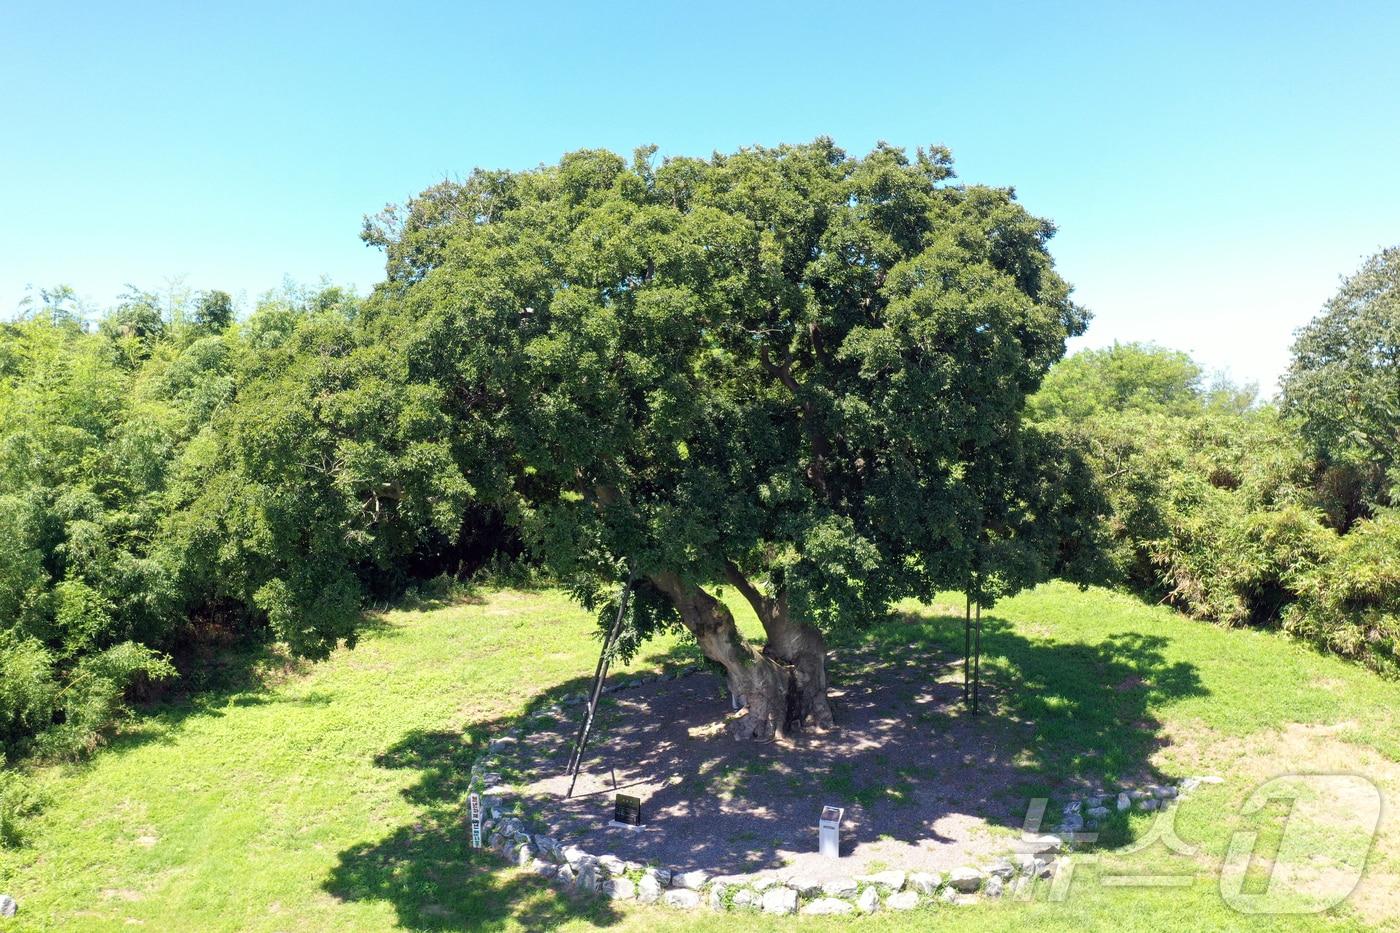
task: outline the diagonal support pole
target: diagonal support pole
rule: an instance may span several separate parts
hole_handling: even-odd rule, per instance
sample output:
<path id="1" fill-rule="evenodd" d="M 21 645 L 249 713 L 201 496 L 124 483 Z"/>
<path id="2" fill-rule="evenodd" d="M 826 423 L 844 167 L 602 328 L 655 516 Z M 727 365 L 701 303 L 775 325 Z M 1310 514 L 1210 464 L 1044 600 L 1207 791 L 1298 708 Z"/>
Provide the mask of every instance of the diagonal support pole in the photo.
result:
<path id="1" fill-rule="evenodd" d="M 576 783 L 584 752 L 594 720 L 597 705 L 617 641 L 620 636 L 627 606 L 635 581 L 635 571 L 631 571 L 620 595 L 617 615 L 605 639 L 595 671 L 592 687 L 589 693 L 584 716 L 567 769 L 571 777 L 567 797 L 571 797 Z"/>

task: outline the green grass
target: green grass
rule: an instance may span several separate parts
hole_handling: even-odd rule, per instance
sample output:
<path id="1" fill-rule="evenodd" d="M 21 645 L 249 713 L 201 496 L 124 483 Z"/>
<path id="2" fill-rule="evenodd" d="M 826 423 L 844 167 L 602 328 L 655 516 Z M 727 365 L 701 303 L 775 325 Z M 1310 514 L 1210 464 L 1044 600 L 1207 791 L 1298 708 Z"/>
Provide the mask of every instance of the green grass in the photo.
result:
<path id="1" fill-rule="evenodd" d="M 792 921 L 618 906 L 565 895 L 466 847 L 461 805 L 467 766 L 492 733 L 585 683 L 597 654 L 591 620 L 559 593 L 500 591 L 469 601 L 378 614 L 359 647 L 259 686 L 252 681 L 147 711 L 86 765 L 51 768 L 38 776 L 51 803 L 29 828 L 27 848 L 0 852 L 0 889 L 21 901 L 21 915 L 0 930 L 21 929 L 306 930 L 587 928 L 662 929 L 794 928 Z M 1159 851 L 1104 857 L 1105 868 L 1082 868 L 1067 900 L 930 909 L 860 921 L 861 928 L 920 928 L 1173 930 L 1275 928 L 1275 919 L 1240 916 L 1222 903 L 1212 871 L 1236 827 L 1258 825 L 1263 846 L 1277 845 L 1279 814 L 1272 808 L 1246 819 L 1235 814 L 1262 774 L 1289 763 L 1282 738 L 1299 725 L 1331 725 L 1324 748 L 1351 750 L 1361 772 L 1400 761 L 1400 686 L 1271 634 L 1216 629 L 1115 594 L 1053 585 L 1008 601 L 983 618 L 989 708 L 984 727 L 1013 737 L 1026 793 L 1060 794 L 1068 780 L 1214 772 L 1230 780 L 1201 790 L 1176 821 L 1179 835 L 1202 850 L 1194 859 Z M 860 638 L 895 654 L 912 639 L 951 651 L 961 648 L 961 622 L 944 614 L 948 609 L 905 607 L 905 617 Z M 1105 887 L 1095 879 L 1107 870 L 1189 874 L 1185 889 Z M 696 658 L 693 648 L 665 638 L 647 645 L 630 670 L 680 665 Z M 1385 917 L 1372 902 L 1290 924 L 1348 928 Z M 1374 848 L 1367 885 L 1398 885 L 1394 832 Z M 1144 815 L 1121 820 L 1107 842 L 1128 843 L 1151 825 Z M 833 770 L 826 780 L 861 793 L 856 776 Z M 1307 843 L 1325 853 L 1330 837 L 1321 833 Z M 802 929 L 847 926 L 842 923 L 803 922 Z M 748 632 L 756 622 L 736 605 Z"/>

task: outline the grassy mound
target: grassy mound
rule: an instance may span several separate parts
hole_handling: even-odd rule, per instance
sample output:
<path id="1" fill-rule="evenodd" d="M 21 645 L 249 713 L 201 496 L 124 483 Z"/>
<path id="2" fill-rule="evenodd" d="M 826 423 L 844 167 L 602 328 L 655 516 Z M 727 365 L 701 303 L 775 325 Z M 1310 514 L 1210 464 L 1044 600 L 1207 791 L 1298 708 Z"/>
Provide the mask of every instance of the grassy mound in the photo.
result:
<path id="1" fill-rule="evenodd" d="M 461 815 L 466 766 L 488 736 L 528 708 L 585 683 L 597 654 L 591 619 L 556 592 L 496 591 L 475 598 L 378 614 L 360 646 L 302 670 L 258 670 L 241 685 L 160 707 L 137 719 L 87 766 L 52 769 L 39 777 L 50 804 L 31 827 L 26 848 L 0 852 L 0 889 L 20 900 L 21 914 L 0 929 L 124 929 L 133 921 L 154 929 L 246 930 L 529 929 L 599 925 L 627 929 L 726 928 L 735 917 L 608 904 L 568 896 L 469 849 Z M 1182 805 L 1174 828 L 1195 854 L 1178 855 L 1158 844 L 1133 853 L 1153 822 L 1138 813 L 1109 830 L 1096 863 L 1083 865 L 1063 903 L 1041 899 L 871 918 L 861 926 L 923 928 L 934 922 L 988 929 L 1198 930 L 1273 927 L 1278 918 L 1240 915 L 1223 903 L 1216 880 L 1220 861 L 1237 829 L 1260 832 L 1247 883 L 1262 891 L 1278 847 L 1285 811 L 1273 806 L 1243 817 L 1239 807 L 1261 781 L 1290 771 L 1347 771 L 1366 775 L 1391 799 L 1400 800 L 1400 686 L 1269 633 L 1214 628 L 1116 594 L 1052 585 L 1007 601 L 984 619 L 989 728 L 1031 729 L 1015 750 L 1028 794 L 1058 795 L 1075 781 L 1211 773 L 1227 777 Z M 1304 924 L 1345 928 L 1382 924 L 1400 908 L 1400 830 L 1387 814 L 1360 885 L 1348 902 Z M 950 597 L 948 606 L 916 607 L 862 639 L 886 645 L 892 657 L 915 636 L 953 653 L 961 648 L 961 622 Z M 631 668 L 655 669 L 694 661 L 693 648 L 664 640 L 649 644 Z M 1305 834 L 1305 859 L 1325 876 L 1337 833 L 1322 825 Z M 1103 879 L 1134 874 L 1184 875 L 1185 887 L 1114 886 Z M 789 928 L 793 922 L 754 916 L 745 926 Z"/>

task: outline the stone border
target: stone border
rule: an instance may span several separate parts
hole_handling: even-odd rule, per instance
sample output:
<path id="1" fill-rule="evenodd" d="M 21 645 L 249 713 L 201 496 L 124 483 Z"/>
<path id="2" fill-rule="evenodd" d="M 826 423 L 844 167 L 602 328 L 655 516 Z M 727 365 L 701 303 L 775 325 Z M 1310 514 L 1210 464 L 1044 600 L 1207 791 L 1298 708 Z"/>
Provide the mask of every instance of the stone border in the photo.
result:
<path id="1" fill-rule="evenodd" d="M 702 869 L 685 872 L 624 860 L 613 854 L 595 855 L 542 834 L 532 833 L 518 802 L 507 812 L 512 792 L 501 784 L 496 754 L 517 744 L 524 733 L 519 725 L 492 741 L 471 767 L 469 788 L 483 788 L 483 844 L 508 861 L 564 887 L 603 894 L 612 899 L 654 903 L 681 910 L 695 909 L 705 902 L 713 911 L 750 910 L 773 914 L 840 915 L 873 913 L 881 909 L 904 911 L 935 902 L 957 905 L 977 904 L 979 894 L 987 898 L 1025 894 L 1041 880 L 1053 878 L 1070 859 L 1069 851 L 1080 833 L 1097 829 L 1115 813 L 1157 811 L 1205 784 L 1218 784 L 1224 779 L 1214 776 L 1187 777 L 1178 783 L 1098 788 L 1091 794 L 1073 797 L 1064 805 L 1056 832 L 1019 839 L 1017 855 L 999 858 L 981 867 L 963 866 L 948 872 L 890 870 L 822 883 L 798 876 L 714 875 Z M 633 678 L 603 688 L 604 695 L 705 671 L 705 667 L 693 664 L 674 673 Z M 585 703 L 588 695 L 580 690 L 539 712 L 560 718 L 564 707 Z"/>

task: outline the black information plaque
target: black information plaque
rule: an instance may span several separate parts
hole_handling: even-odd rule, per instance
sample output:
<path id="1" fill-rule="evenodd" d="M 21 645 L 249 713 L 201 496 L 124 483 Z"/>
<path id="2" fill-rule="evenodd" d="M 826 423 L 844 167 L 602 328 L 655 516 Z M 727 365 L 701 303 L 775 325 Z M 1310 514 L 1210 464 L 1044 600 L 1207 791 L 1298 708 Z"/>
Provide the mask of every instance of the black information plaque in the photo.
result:
<path id="1" fill-rule="evenodd" d="M 642 806 L 640 798 L 622 794 L 616 794 L 614 822 L 627 826 L 640 826 L 642 822 Z"/>

